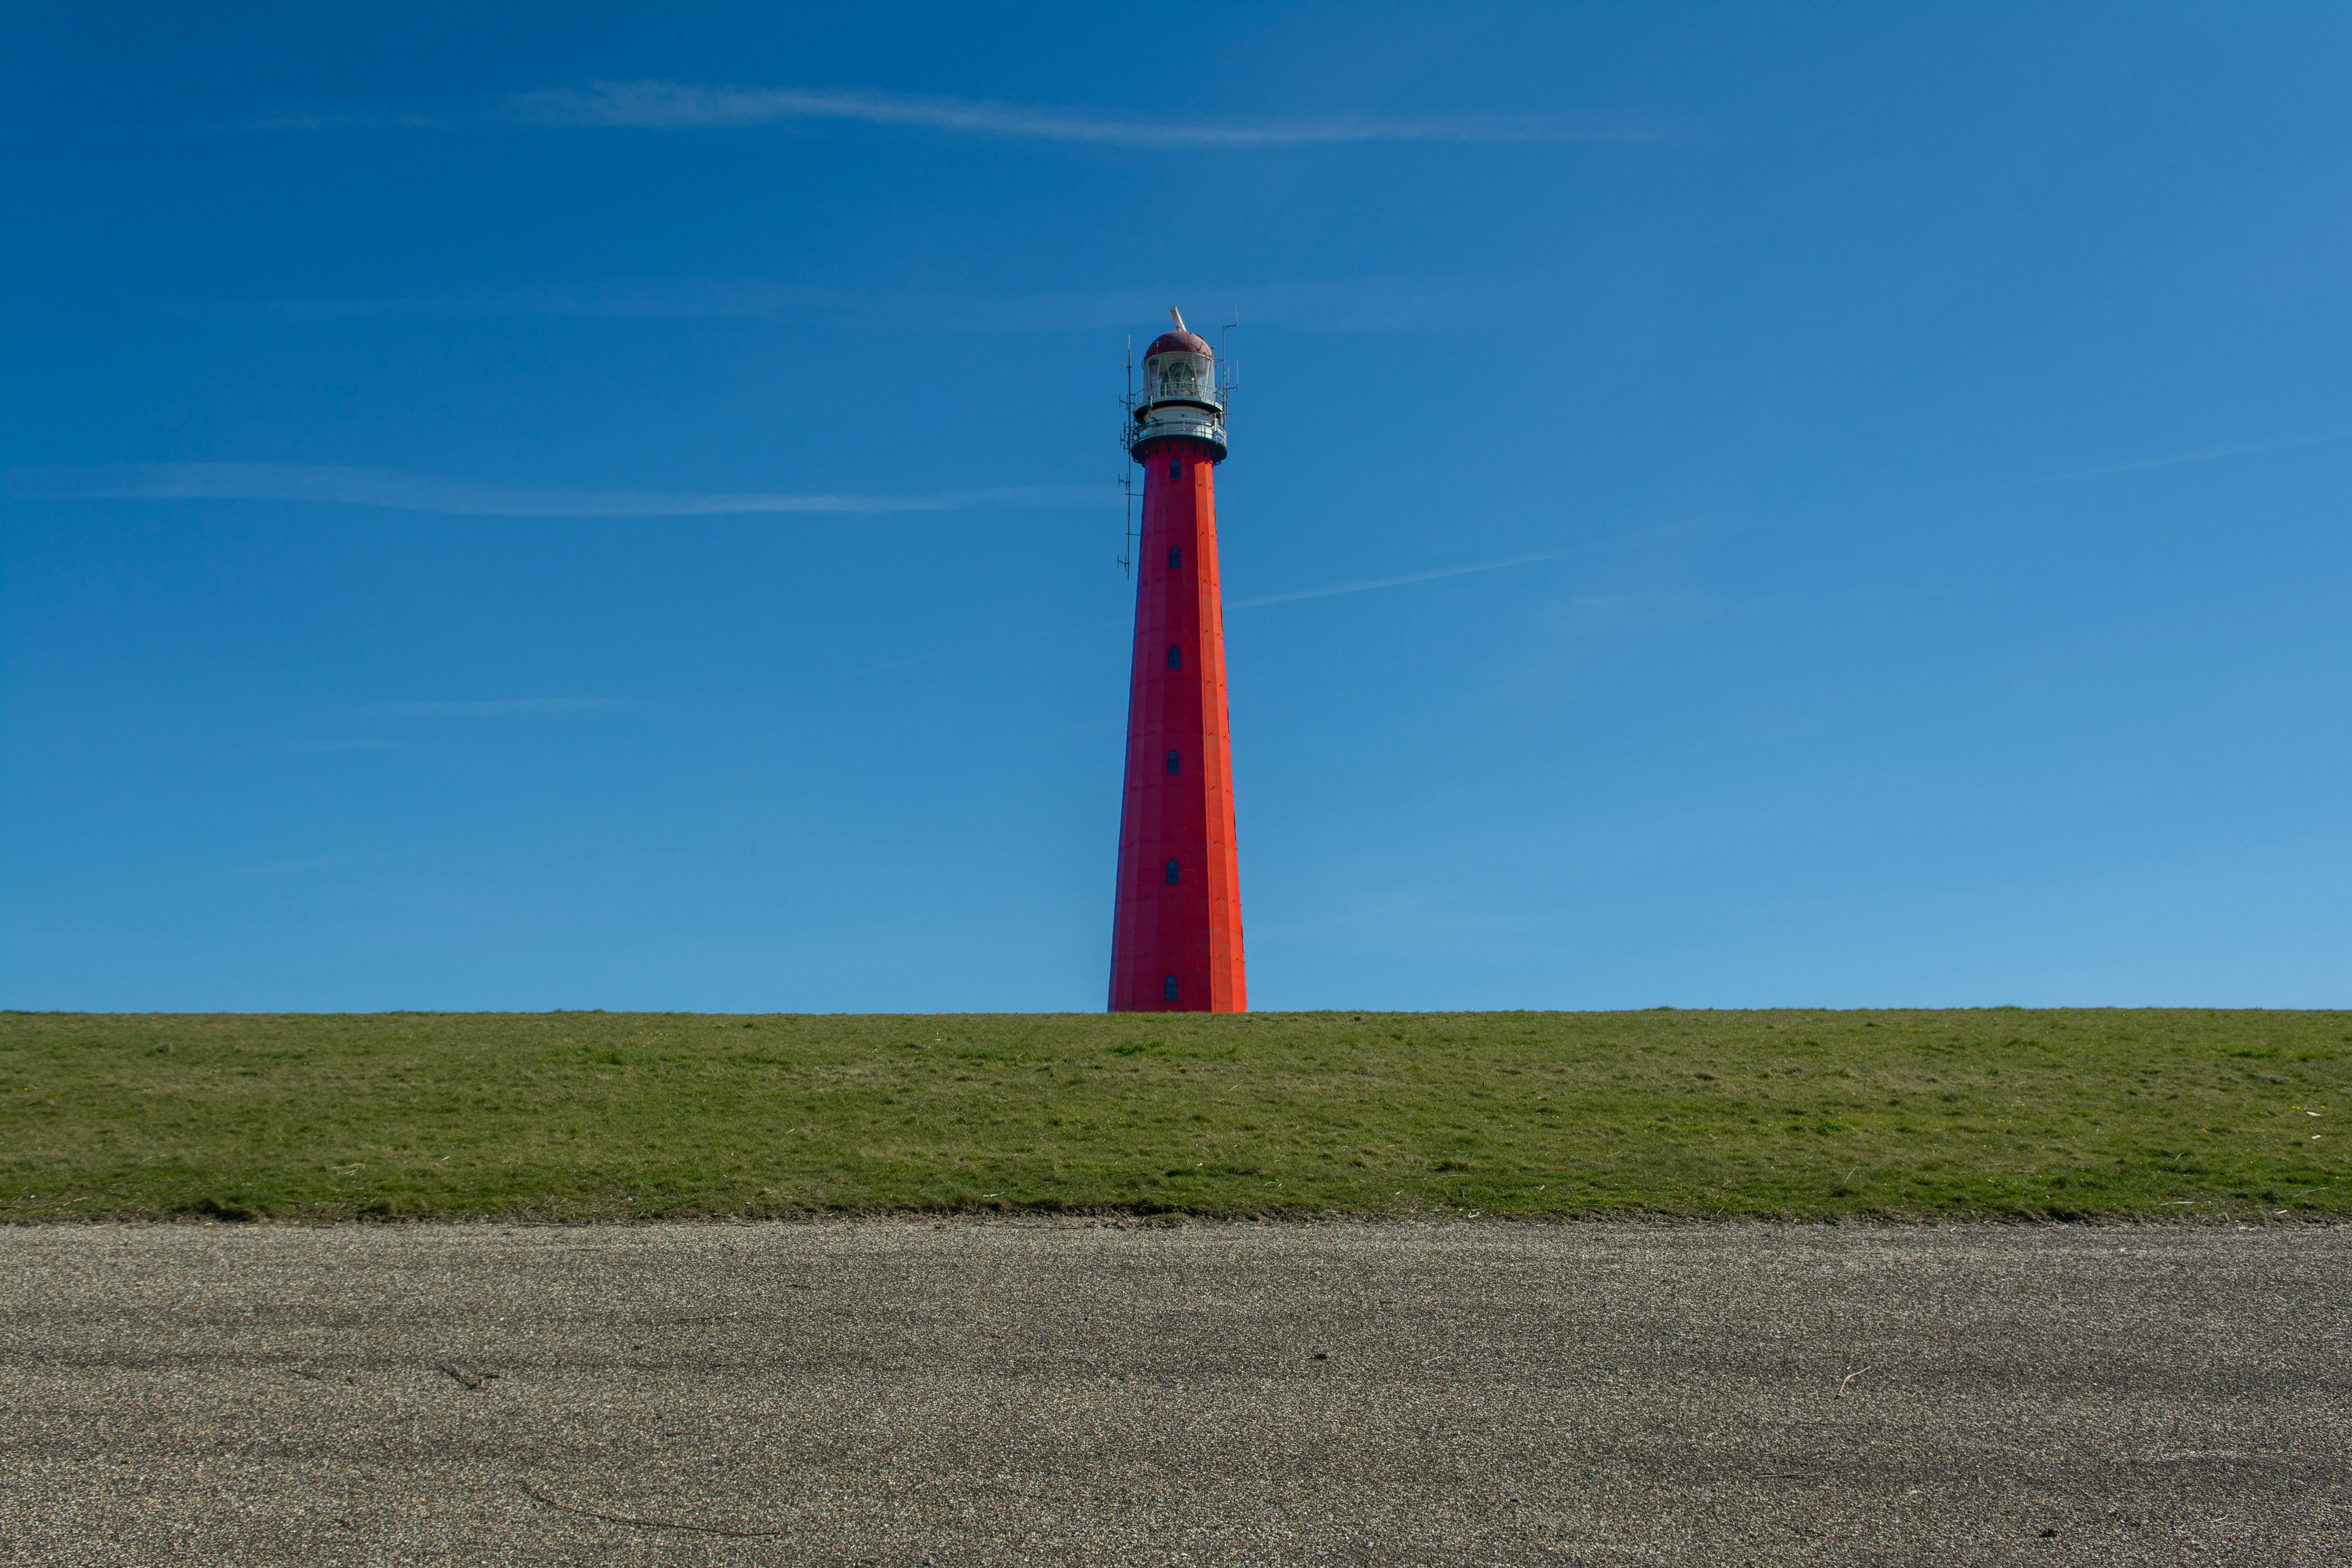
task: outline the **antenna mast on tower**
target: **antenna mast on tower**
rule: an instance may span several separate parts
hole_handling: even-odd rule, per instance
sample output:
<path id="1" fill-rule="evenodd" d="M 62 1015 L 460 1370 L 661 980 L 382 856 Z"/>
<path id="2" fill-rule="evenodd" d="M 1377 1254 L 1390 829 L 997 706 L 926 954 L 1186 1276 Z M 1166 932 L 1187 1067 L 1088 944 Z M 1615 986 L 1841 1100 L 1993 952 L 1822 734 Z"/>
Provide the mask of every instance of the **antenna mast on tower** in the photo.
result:
<path id="1" fill-rule="evenodd" d="M 1132 449 L 1131 433 L 1135 423 L 1136 398 L 1131 333 L 1126 338 L 1123 365 L 1126 375 L 1126 391 L 1121 402 L 1123 413 L 1119 440 L 1124 458 L 1118 485 L 1123 491 L 1125 513 L 1121 552 L 1118 559 L 1124 576 L 1131 581 L 1136 534 L 1134 511 L 1136 463 Z"/>

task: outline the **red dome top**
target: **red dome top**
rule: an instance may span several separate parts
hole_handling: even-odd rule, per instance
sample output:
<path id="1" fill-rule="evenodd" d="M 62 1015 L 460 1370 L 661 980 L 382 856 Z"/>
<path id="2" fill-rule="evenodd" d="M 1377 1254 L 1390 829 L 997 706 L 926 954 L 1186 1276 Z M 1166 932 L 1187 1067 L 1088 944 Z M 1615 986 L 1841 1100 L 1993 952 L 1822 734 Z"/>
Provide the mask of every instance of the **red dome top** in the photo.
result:
<path id="1" fill-rule="evenodd" d="M 1213 351 L 1204 340 L 1188 331 L 1175 331 L 1164 333 L 1151 342 L 1146 352 L 1146 356 L 1172 352 L 1211 354 Z"/>

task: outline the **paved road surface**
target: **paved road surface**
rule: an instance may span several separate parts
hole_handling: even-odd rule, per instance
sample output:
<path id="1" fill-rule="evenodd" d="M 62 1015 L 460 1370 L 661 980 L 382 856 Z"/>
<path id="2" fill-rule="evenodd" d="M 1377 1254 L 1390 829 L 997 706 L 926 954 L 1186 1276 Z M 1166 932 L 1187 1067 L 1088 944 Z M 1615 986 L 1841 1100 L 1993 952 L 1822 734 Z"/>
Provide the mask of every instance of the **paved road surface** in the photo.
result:
<path id="1" fill-rule="evenodd" d="M 616 1227 L 42 1227 L 0 1233 L 0 1562 L 16 1563 L 1377 1564 L 2351 1563 L 2352 1228 L 1903 1228 L 1423 1224 L 1126 1227 L 1045 1223 L 887 1223 Z"/>

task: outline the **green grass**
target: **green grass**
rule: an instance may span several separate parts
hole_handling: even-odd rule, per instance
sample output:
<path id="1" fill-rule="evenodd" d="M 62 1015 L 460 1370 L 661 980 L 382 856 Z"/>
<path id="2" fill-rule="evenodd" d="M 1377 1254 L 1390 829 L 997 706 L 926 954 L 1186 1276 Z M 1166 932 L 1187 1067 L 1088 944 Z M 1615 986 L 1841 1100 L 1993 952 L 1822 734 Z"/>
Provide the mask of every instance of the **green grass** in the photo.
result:
<path id="1" fill-rule="evenodd" d="M 1959 1011 L 851 1016 L 652 1015 L 112 1016 L 0 1013 L 0 1218 L 528 1215 L 571 1218 L 860 1210 L 1087 1209 L 1237 1215 L 1349 1212 L 1732 1215 L 2346 1215 L 2352 1208 L 2346 1130 L 2352 1101 L 2352 1012 L 1996 1009 Z"/>

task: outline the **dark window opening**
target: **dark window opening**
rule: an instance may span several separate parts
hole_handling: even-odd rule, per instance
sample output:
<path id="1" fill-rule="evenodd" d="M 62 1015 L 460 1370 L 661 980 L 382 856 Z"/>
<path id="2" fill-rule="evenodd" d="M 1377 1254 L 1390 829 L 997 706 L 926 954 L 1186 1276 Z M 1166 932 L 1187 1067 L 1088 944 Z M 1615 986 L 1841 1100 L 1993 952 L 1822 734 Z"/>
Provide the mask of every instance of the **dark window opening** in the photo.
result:
<path id="1" fill-rule="evenodd" d="M 1167 668 L 1173 670 L 1181 670 L 1182 667 L 1181 646 L 1171 644 L 1167 652 Z"/>
<path id="2" fill-rule="evenodd" d="M 1166 773 L 1171 775 L 1181 773 L 1181 753 L 1175 750 L 1171 750 L 1167 753 L 1166 765 Z"/>
<path id="3" fill-rule="evenodd" d="M 1166 885 L 1178 885 L 1180 880 L 1179 862 L 1171 858 L 1166 865 L 1164 880 Z"/>
<path id="4" fill-rule="evenodd" d="M 1181 548 L 1171 546 L 1169 552 L 1168 565 L 1172 570 L 1181 569 Z"/>
<path id="5" fill-rule="evenodd" d="M 1181 458 L 1171 458 L 1169 468 L 1169 478 L 1171 481 L 1180 479 L 1181 476 Z"/>
<path id="6" fill-rule="evenodd" d="M 1163 984 L 1163 999 L 1173 1003 L 1179 999 L 1179 986 L 1178 978 L 1171 973 L 1165 979 Z"/>

